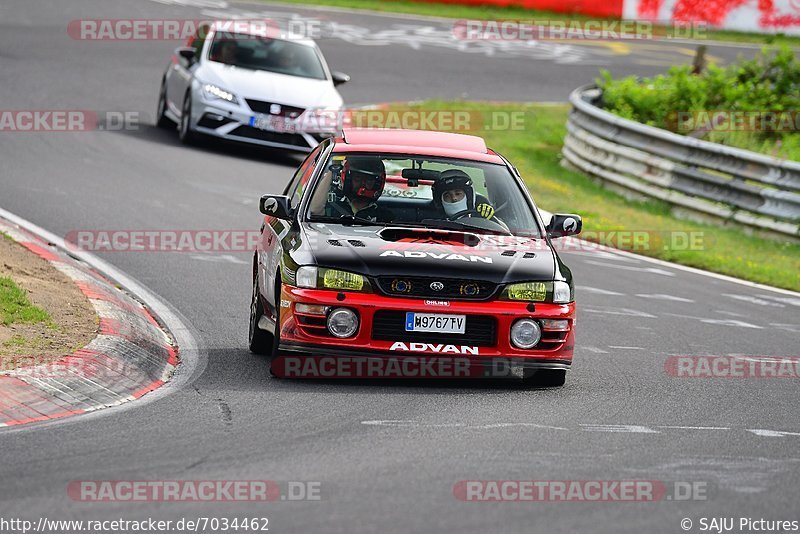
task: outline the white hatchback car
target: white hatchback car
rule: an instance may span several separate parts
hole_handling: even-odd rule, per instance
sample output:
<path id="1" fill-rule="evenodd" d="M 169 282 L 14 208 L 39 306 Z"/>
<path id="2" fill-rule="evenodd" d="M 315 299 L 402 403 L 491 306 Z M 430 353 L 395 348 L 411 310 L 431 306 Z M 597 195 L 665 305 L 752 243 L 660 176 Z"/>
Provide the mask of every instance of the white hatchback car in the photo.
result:
<path id="1" fill-rule="evenodd" d="M 201 27 L 185 46 L 177 48 L 162 79 L 156 120 L 160 127 L 173 128 L 177 122 L 181 141 L 190 144 L 203 134 L 229 140 L 309 153 L 320 141 L 336 132 L 336 119 L 343 105 L 343 100 L 335 87 L 350 80 L 346 74 L 330 71 L 322 54 L 315 42 L 309 39 L 286 39 L 273 37 L 238 26 L 236 31 L 230 31 L 217 24 Z"/>

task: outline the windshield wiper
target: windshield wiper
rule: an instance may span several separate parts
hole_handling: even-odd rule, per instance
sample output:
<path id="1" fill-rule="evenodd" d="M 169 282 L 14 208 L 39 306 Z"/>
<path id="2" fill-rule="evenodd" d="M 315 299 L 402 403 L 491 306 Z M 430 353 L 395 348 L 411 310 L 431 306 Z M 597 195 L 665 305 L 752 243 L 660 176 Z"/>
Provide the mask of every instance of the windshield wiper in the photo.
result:
<path id="1" fill-rule="evenodd" d="M 343 215 L 339 217 L 333 216 L 319 216 L 310 218 L 308 222 L 317 223 L 331 223 L 347 225 L 369 225 L 378 226 L 382 224 L 365 218 L 349 215 Z"/>
<path id="2" fill-rule="evenodd" d="M 493 229 L 482 226 L 469 224 L 467 221 L 459 220 L 454 221 L 450 220 L 430 219 L 423 219 L 420 224 L 430 228 L 436 228 L 458 230 L 462 230 L 466 229 L 471 230 L 478 231 L 478 233 L 488 233 L 498 235 L 514 235 L 509 231 L 501 228 Z"/>
<path id="3" fill-rule="evenodd" d="M 381 224 L 376 221 L 352 215 L 343 215 L 335 220 L 341 224 L 348 225 L 361 225 L 380 226 Z"/>

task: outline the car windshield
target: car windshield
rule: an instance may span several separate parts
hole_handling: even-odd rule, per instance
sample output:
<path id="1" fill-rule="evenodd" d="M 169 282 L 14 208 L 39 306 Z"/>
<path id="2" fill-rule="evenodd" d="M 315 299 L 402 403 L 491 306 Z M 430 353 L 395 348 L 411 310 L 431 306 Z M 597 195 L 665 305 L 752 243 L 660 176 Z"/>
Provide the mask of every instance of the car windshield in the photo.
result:
<path id="1" fill-rule="evenodd" d="M 295 76 L 323 80 L 327 78 L 319 57 L 314 47 L 285 40 L 227 32 L 217 32 L 214 37 L 208 56 L 209 60 L 251 70 L 260 70 Z"/>
<path id="2" fill-rule="evenodd" d="M 517 181 L 505 165 L 446 158 L 422 157 L 415 158 L 404 155 L 334 153 L 329 158 L 312 192 L 307 215 L 310 221 L 383 226 L 397 225 L 432 228 L 441 228 L 480 233 L 511 234 L 539 238 L 541 233 L 531 209 L 521 191 Z"/>

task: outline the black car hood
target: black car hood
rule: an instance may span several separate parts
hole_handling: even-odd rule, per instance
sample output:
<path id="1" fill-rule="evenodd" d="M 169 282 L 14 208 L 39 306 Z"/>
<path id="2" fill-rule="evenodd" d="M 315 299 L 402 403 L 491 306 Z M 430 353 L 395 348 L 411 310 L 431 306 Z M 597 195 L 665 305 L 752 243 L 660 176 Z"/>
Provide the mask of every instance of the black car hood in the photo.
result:
<path id="1" fill-rule="evenodd" d="M 556 267 L 555 255 L 546 240 L 512 236 L 503 236 L 446 230 L 417 228 L 356 226 L 322 223 L 301 223 L 302 252 L 312 255 L 315 264 L 325 267 L 337 268 L 370 276 L 437 276 L 481 280 L 498 284 L 534 280 L 548 281 L 554 279 Z"/>

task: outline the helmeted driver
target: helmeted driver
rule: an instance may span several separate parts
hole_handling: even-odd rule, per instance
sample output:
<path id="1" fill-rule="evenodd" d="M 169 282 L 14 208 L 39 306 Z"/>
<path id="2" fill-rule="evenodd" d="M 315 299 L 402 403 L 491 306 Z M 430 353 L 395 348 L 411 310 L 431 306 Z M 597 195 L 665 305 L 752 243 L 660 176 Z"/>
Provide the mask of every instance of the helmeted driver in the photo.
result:
<path id="1" fill-rule="evenodd" d="M 386 171 L 382 160 L 376 156 L 360 156 L 356 155 L 346 157 L 338 170 L 338 186 L 331 171 L 326 172 L 320 185 L 321 190 L 331 191 L 324 206 L 315 206 L 312 199 L 312 213 L 323 214 L 328 217 L 354 216 L 372 221 L 390 221 L 392 216 L 386 209 L 378 210 L 377 200 L 382 194 L 386 180 Z"/>
<path id="2" fill-rule="evenodd" d="M 494 216 L 494 208 L 488 200 L 481 195 L 477 195 L 474 189 L 472 179 L 463 171 L 459 169 L 450 169 L 442 172 L 432 187 L 433 200 L 435 205 L 443 209 L 446 218 L 453 220 L 461 218 L 477 216 L 500 223 L 506 226 Z"/>

